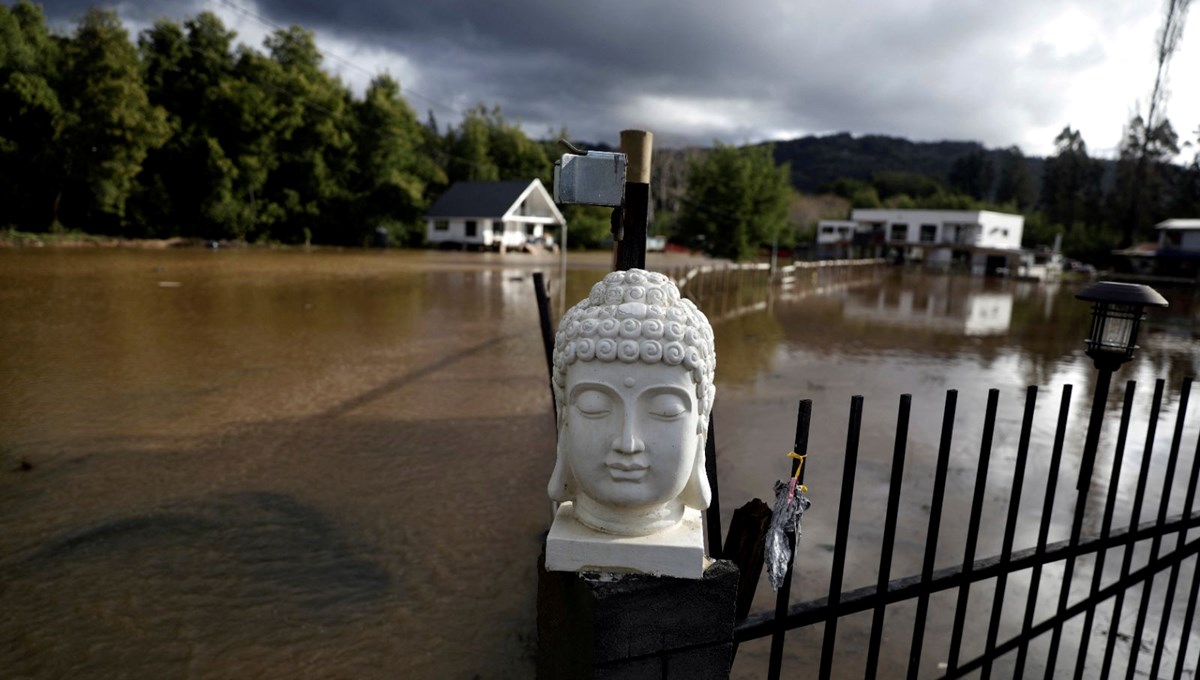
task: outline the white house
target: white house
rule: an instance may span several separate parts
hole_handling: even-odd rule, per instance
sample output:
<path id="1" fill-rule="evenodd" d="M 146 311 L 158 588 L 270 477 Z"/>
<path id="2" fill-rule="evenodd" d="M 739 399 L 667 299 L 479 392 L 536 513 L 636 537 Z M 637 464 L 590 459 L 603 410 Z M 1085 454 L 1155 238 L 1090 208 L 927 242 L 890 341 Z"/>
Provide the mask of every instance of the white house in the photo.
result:
<path id="1" fill-rule="evenodd" d="M 858 222 L 843 220 L 821 220 L 818 225 L 816 240 L 816 258 L 821 259 L 833 259 L 849 257 L 850 249 L 854 242 L 855 235 L 858 231 Z"/>
<path id="2" fill-rule="evenodd" d="M 849 222 L 837 221 L 821 221 L 818 226 L 818 249 L 822 248 L 823 238 L 832 243 L 844 242 L 843 227 L 854 225 L 853 244 L 875 252 L 861 254 L 882 255 L 890 252 L 904 260 L 922 260 L 927 266 L 945 268 L 957 262 L 967 265 L 973 273 L 980 274 L 1006 268 L 1011 271 L 1019 265 L 1024 222 L 1022 215 L 983 211 L 904 209 L 854 209 Z"/>
<path id="3" fill-rule="evenodd" d="M 503 250 L 523 246 L 528 243 L 552 244 L 546 229 L 554 227 L 565 228 L 566 221 L 539 179 L 530 181 L 494 181 L 458 182 L 451 186 L 426 212 L 427 239 L 431 245 L 449 244 Z"/>
<path id="4" fill-rule="evenodd" d="M 1157 224 L 1158 238 L 1155 249 L 1151 252 L 1147 245 L 1137 244 L 1130 248 L 1117 253 L 1129 256 L 1129 262 L 1135 271 L 1167 276 L 1177 276 L 1195 279 L 1200 272 L 1200 219 L 1169 219 Z"/>
<path id="5" fill-rule="evenodd" d="M 1170 219 L 1155 225 L 1158 232 L 1158 250 L 1160 254 L 1172 252 L 1180 253 L 1185 252 L 1193 256 L 1200 256 L 1200 219 Z"/>

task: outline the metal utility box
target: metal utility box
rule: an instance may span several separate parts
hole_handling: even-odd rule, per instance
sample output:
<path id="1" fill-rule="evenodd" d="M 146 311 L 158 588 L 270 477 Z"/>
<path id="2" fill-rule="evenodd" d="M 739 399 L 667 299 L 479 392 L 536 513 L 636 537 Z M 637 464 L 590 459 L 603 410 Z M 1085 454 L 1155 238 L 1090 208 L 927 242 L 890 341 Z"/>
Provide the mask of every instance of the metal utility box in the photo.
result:
<path id="1" fill-rule="evenodd" d="M 574 154 L 565 154 L 555 163 L 554 176 L 554 200 L 561 204 L 583 204 L 616 207 L 622 204 L 627 171 L 627 155 L 622 153 L 588 151 L 586 155 Z"/>

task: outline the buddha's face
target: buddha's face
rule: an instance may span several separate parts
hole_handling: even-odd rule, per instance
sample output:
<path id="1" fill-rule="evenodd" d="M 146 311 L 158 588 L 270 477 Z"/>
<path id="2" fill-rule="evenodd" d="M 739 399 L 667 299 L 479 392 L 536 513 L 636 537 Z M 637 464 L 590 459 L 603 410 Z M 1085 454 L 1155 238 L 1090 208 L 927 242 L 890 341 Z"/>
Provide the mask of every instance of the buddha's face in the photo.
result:
<path id="1" fill-rule="evenodd" d="M 696 387 L 687 368 L 660 363 L 581 361 L 570 366 L 564 391 L 567 401 L 564 426 L 560 435 L 560 452 L 573 473 L 579 491 L 600 504 L 626 509 L 651 508 L 680 497 L 693 471 L 700 442 Z"/>

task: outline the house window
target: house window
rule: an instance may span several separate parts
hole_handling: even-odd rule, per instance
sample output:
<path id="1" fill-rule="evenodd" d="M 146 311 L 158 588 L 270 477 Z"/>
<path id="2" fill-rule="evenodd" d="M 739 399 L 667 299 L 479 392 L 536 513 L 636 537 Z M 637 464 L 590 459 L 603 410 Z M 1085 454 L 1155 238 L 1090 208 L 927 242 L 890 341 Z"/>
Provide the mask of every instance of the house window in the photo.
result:
<path id="1" fill-rule="evenodd" d="M 477 222 L 473 220 L 466 220 L 465 223 L 465 236 L 470 237 L 477 237 Z"/>
<path id="2" fill-rule="evenodd" d="M 908 225 L 901 223 L 891 223 L 890 240 L 895 241 L 905 241 L 908 237 L 907 233 Z"/>
<path id="3" fill-rule="evenodd" d="M 507 224 L 504 222 L 492 222 L 492 233 L 498 237 L 503 235 L 506 230 Z"/>
<path id="4" fill-rule="evenodd" d="M 434 223 L 434 231 L 444 232 L 449 230 L 449 220 L 436 220 Z"/>
<path id="5" fill-rule="evenodd" d="M 835 232 L 835 228 L 832 226 L 822 226 L 821 230 L 823 234 L 832 234 Z"/>
<path id="6" fill-rule="evenodd" d="M 530 236 L 534 235 L 535 231 L 535 224 L 531 223 L 525 223 L 525 230 L 526 234 Z"/>
<path id="7" fill-rule="evenodd" d="M 937 225 L 933 224 L 922 224 L 920 228 L 920 242 L 936 242 Z"/>

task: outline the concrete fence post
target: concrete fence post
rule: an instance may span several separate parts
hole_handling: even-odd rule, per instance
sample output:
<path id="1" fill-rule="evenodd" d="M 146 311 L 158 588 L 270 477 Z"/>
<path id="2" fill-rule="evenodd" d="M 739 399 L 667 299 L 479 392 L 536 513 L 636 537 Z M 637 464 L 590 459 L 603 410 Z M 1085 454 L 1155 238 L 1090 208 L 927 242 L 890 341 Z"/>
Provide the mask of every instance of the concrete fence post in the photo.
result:
<path id="1" fill-rule="evenodd" d="M 733 649 L 733 633 L 739 572 L 731 561 L 715 560 L 706 570 L 702 580 L 600 572 L 546 572 L 543 558 L 539 561 L 537 677 L 542 680 L 569 678 L 615 680 L 713 680 L 729 678 Z"/>

